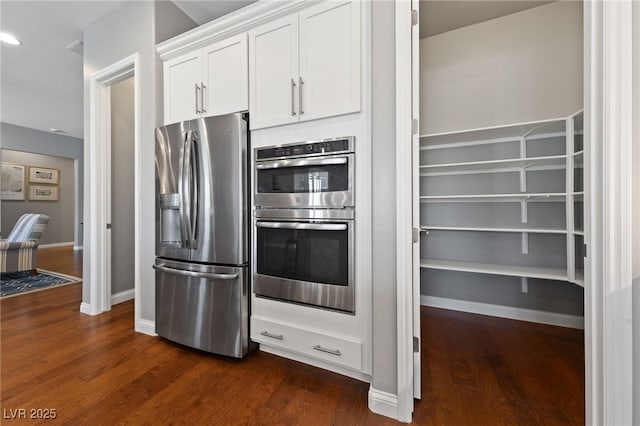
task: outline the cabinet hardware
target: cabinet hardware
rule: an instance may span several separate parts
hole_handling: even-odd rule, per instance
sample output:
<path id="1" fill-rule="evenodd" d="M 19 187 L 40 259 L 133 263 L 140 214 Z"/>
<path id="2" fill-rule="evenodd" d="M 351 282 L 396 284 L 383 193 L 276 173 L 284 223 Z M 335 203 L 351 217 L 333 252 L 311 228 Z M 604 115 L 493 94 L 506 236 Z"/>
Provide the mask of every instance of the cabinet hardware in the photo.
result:
<path id="1" fill-rule="evenodd" d="M 304 82 L 301 76 L 299 78 L 299 107 L 300 115 L 304 114 L 303 103 L 303 88 Z"/>
<path id="2" fill-rule="evenodd" d="M 200 112 L 198 108 L 198 102 L 199 86 L 196 82 L 195 85 L 195 110 L 196 114 L 199 114 Z"/>
<path id="3" fill-rule="evenodd" d="M 201 113 L 206 113 L 205 104 L 204 106 L 205 94 L 205 90 L 207 89 L 203 82 L 202 84 L 201 82 Z"/>
<path id="4" fill-rule="evenodd" d="M 317 345 L 312 348 L 315 350 L 320 351 L 326 353 L 333 354 L 331 355 L 341 356 L 342 354 L 339 349 L 333 350 L 325 348 L 319 345 Z"/>
<path id="5" fill-rule="evenodd" d="M 267 332 L 268 331 L 264 331 L 260 333 L 260 335 L 271 338 L 279 340 L 284 340 L 284 336 L 281 334 L 278 335 Z"/>
<path id="6" fill-rule="evenodd" d="M 296 116 L 294 99 L 295 93 L 295 86 L 296 88 L 295 80 L 293 79 L 291 79 L 291 116 Z"/>

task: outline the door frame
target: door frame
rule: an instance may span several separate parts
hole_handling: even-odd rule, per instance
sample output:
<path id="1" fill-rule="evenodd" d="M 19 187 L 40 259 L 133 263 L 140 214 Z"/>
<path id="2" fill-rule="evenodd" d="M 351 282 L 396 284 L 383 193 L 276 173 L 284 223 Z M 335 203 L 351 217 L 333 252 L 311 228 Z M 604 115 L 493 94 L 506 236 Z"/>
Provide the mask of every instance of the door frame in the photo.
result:
<path id="1" fill-rule="evenodd" d="M 587 168 L 585 199 L 587 205 L 585 239 L 589 251 L 585 263 L 585 392 L 586 424 L 631 424 L 633 420 L 633 339 L 631 323 L 632 317 L 632 219 L 631 215 L 632 195 L 632 67 L 633 50 L 632 35 L 633 21 L 639 18 L 632 13 L 632 2 L 614 2 L 584 1 L 584 72 L 585 138 L 591 149 L 584 152 Z M 411 68 L 411 13 L 409 0 L 396 0 L 396 122 L 397 248 L 397 375 L 398 421 L 410 422 L 413 409 L 413 357 L 411 342 L 413 338 L 412 319 L 415 309 L 413 296 L 411 216 L 406 207 L 412 205 L 412 170 L 405 165 L 410 164 L 411 116 L 411 94 L 408 72 Z"/>
<path id="2" fill-rule="evenodd" d="M 111 196 L 111 107 L 111 97 L 110 86 L 133 75 L 134 81 L 134 240 L 134 324 L 138 324 L 141 318 L 141 262 L 142 236 L 140 224 L 141 207 L 140 199 L 141 165 L 140 146 L 142 139 L 140 121 L 141 104 L 140 89 L 140 53 L 135 53 L 94 73 L 89 78 L 89 140 L 85 145 L 85 198 L 88 202 L 87 217 L 87 231 L 85 235 L 85 252 L 88 256 L 85 266 L 83 279 L 88 282 L 89 296 L 83 295 L 83 300 L 89 300 L 81 304 L 80 312 L 91 315 L 96 315 L 111 310 L 111 289 L 110 234 L 107 230 L 107 225 L 110 221 Z"/>

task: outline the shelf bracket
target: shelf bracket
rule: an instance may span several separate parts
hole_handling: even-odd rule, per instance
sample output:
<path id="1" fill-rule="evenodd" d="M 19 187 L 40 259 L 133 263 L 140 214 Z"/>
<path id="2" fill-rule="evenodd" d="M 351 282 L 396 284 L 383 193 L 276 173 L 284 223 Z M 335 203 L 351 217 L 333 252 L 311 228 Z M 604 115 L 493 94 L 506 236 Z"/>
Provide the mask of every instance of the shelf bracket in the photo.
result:
<path id="1" fill-rule="evenodd" d="M 528 235 L 530 235 L 526 232 L 522 232 L 521 237 L 522 244 L 521 251 L 522 249 L 522 254 L 528 254 L 529 252 L 529 242 Z"/>
<path id="2" fill-rule="evenodd" d="M 522 200 L 521 202 L 520 200 L 521 208 L 521 223 L 523 223 L 523 224 L 528 222 L 528 207 L 527 200 Z"/>
<path id="3" fill-rule="evenodd" d="M 528 293 L 528 278 L 526 277 L 521 277 L 521 292 L 524 293 Z"/>

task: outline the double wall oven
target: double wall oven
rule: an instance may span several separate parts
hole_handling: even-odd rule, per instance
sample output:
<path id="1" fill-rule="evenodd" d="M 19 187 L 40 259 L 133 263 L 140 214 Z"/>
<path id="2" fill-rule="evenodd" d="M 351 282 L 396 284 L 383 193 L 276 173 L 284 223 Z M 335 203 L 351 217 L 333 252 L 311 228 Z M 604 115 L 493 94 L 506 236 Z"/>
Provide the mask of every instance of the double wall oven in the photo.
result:
<path id="1" fill-rule="evenodd" d="M 354 263 L 354 137 L 342 137 L 255 149 L 255 268 L 254 291 L 257 296 L 271 298 L 355 314 Z"/>

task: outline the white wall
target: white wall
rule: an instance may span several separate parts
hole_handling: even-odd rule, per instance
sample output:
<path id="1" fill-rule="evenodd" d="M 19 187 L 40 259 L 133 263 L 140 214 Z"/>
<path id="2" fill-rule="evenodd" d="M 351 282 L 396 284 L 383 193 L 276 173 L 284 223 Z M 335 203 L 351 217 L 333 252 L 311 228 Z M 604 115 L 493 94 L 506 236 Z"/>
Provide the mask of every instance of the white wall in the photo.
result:
<path id="1" fill-rule="evenodd" d="M 396 192 L 395 97 L 395 5 L 393 1 L 373 1 L 372 6 L 372 175 L 372 236 L 373 294 L 372 327 L 373 331 L 372 388 L 397 395 L 397 298 L 396 279 L 397 275 L 396 254 Z"/>
<path id="2" fill-rule="evenodd" d="M 582 33 L 582 3 L 577 1 L 561 1 L 423 39 L 420 43 L 420 125 L 422 134 L 468 129 L 566 116 L 582 108 Z"/>
<path id="3" fill-rule="evenodd" d="M 135 53 L 139 54 L 139 70 L 140 84 L 139 91 L 142 103 L 139 119 L 141 133 L 139 166 L 141 178 L 140 187 L 144 189 L 138 201 L 141 207 L 140 225 L 141 239 L 141 320 L 155 321 L 155 276 L 152 268 L 155 249 L 155 214 L 154 210 L 155 200 L 154 130 L 159 122 L 156 115 L 161 94 L 157 92 L 159 85 L 157 80 L 162 77 L 156 72 L 160 67 L 155 49 L 156 25 L 170 27 L 175 34 L 169 34 L 165 31 L 158 31 L 164 38 L 190 29 L 192 25 L 186 20 L 179 20 L 186 26 L 182 28 L 170 20 L 170 14 L 164 12 L 161 17 L 162 22 L 156 22 L 156 2 L 150 1 L 125 2 L 112 13 L 84 30 L 84 44 L 85 114 L 84 118 L 85 140 L 90 140 L 89 115 L 89 79 L 92 74 Z M 83 303 L 90 303 L 88 275 L 91 242 L 85 240 L 83 295 Z M 88 230 L 90 217 L 87 195 L 85 209 L 87 213 L 85 223 Z M 85 180 L 89 182 L 89 170 L 85 174 Z M 88 153 L 91 147 L 88 143 L 86 158 L 90 158 Z"/>
<path id="4" fill-rule="evenodd" d="M 640 3 L 636 1 L 633 5 L 633 41 L 634 45 L 633 70 L 633 142 L 633 182 L 632 186 L 633 200 L 633 248 L 633 331 L 634 335 L 633 358 L 634 367 L 633 390 L 634 411 L 633 416 L 634 425 L 640 426 Z"/>

